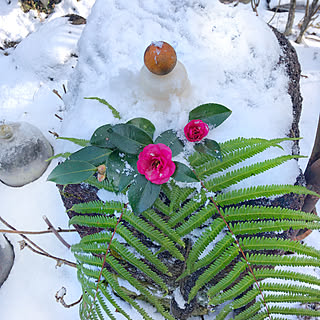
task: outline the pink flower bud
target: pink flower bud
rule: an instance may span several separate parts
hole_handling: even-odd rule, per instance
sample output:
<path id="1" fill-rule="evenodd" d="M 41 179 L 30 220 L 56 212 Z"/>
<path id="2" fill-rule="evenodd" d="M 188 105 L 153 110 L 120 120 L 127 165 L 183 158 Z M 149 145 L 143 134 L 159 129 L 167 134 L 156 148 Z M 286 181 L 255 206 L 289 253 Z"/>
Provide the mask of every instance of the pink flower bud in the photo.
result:
<path id="1" fill-rule="evenodd" d="M 175 170 L 175 165 L 172 159 L 172 152 L 170 148 L 162 143 L 152 144 L 147 145 L 139 155 L 139 158 L 137 162 L 137 169 L 140 174 L 145 175 L 146 179 L 150 181 L 155 184 L 161 184 L 166 183 L 173 174 Z"/>
<path id="2" fill-rule="evenodd" d="M 202 140 L 208 134 L 209 130 L 208 124 L 199 119 L 197 119 L 190 121 L 184 128 L 184 132 L 186 137 L 188 141 L 193 142 L 197 142 Z"/>

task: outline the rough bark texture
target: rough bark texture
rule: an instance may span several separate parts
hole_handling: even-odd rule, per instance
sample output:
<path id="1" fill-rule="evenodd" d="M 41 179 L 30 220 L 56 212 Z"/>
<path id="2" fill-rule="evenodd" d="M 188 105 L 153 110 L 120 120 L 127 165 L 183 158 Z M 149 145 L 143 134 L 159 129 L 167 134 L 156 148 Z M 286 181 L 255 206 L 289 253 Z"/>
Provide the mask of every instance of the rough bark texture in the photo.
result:
<path id="1" fill-rule="evenodd" d="M 299 129 L 298 125 L 301 113 L 302 101 L 299 85 L 300 75 L 300 67 L 295 50 L 284 36 L 273 28 L 273 30 L 283 50 L 283 54 L 280 59 L 279 64 L 285 66 L 289 77 L 288 92 L 291 97 L 293 112 L 293 120 L 292 127 L 288 135 L 291 137 L 299 137 Z M 172 277 L 163 276 L 171 293 L 178 287 L 185 300 L 188 300 L 188 296 L 190 291 L 198 277 L 204 270 L 200 270 L 178 283 L 174 280 L 183 272 L 185 266 L 184 262 L 173 259 L 168 252 L 161 252 L 158 257 L 169 267 Z M 79 185 L 69 185 L 66 187 L 58 186 L 66 209 L 70 209 L 74 204 L 84 202 L 98 200 L 96 188 L 85 184 Z M 202 315 L 208 313 L 206 303 L 205 295 L 201 290 L 198 295 L 204 298 L 200 304 L 195 298 L 187 305 L 183 309 L 179 308 L 178 304 L 170 294 L 165 298 L 160 298 L 163 304 L 169 308 L 174 316 L 178 319 L 187 319 L 193 315 Z M 292 194 L 277 198 L 271 202 L 269 199 L 263 199 L 247 202 L 247 204 L 256 204 L 280 206 L 292 209 L 301 209 L 303 202 L 303 197 Z M 81 237 L 99 231 L 99 228 L 94 228 L 75 226 Z M 193 245 L 190 239 L 186 239 L 186 249 L 180 248 L 185 257 L 188 255 L 188 248 Z M 229 265 L 228 269 L 216 277 L 210 284 L 217 283 L 233 265 Z M 141 234 L 138 235 L 144 243 L 149 246 L 155 245 Z M 297 178 L 297 184 L 301 185 L 305 185 L 304 177 L 302 173 Z M 298 142 L 294 144 L 292 152 L 295 154 L 299 153 Z M 135 275 L 138 279 L 144 278 L 137 269 L 132 270 Z M 72 211 L 67 211 L 69 219 L 78 213 Z M 290 232 L 277 235 L 286 238 L 290 237 Z M 127 268 L 132 269 L 132 265 Z M 279 252 L 274 253 L 284 254 Z"/>
<path id="2" fill-rule="evenodd" d="M 292 28 L 295 16 L 296 2 L 296 0 L 290 0 L 290 7 L 287 21 L 285 30 L 284 35 L 288 36 L 289 35 L 292 33 Z"/>

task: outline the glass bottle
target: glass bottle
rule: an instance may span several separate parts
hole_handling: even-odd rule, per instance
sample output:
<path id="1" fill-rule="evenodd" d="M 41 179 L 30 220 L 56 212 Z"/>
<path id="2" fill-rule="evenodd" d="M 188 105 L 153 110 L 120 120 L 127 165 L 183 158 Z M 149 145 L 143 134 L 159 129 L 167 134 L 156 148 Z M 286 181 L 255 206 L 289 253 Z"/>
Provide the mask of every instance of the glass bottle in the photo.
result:
<path id="1" fill-rule="evenodd" d="M 9 186 L 20 187 L 37 179 L 44 173 L 50 162 L 46 160 L 53 155 L 53 148 L 38 128 L 26 122 L 19 122 L 0 125 L 0 181 Z"/>
<path id="2" fill-rule="evenodd" d="M 154 108 L 158 110 L 166 110 L 170 104 L 170 96 L 174 95 L 180 98 L 186 96 L 190 93 L 190 83 L 186 69 L 180 61 L 176 59 L 176 54 L 173 48 L 168 43 L 161 41 L 152 43 L 146 50 L 144 57 L 144 64 L 140 71 L 139 78 L 140 85 L 143 90 L 144 94 L 154 100 Z M 169 54 L 166 51 L 163 55 L 161 62 L 156 59 L 168 48 Z M 159 64 L 163 63 L 165 70 L 164 72 L 159 71 Z M 154 51 L 150 53 L 150 47 L 154 49 Z M 173 60 L 171 51 L 173 52 L 175 61 Z M 168 67 L 166 61 L 171 66 Z"/>

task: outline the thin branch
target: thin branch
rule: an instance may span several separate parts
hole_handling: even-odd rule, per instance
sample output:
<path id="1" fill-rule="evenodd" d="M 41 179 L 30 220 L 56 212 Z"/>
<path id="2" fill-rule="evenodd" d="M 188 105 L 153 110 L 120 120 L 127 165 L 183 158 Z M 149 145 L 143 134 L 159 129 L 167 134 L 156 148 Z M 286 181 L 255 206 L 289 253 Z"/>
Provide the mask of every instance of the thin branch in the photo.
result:
<path id="1" fill-rule="evenodd" d="M 20 245 L 22 249 L 26 247 L 27 248 L 28 248 L 33 252 L 40 255 L 45 256 L 52 259 L 57 261 L 57 266 L 62 266 L 60 265 L 65 264 L 72 267 L 77 268 L 77 264 L 68 260 L 59 258 L 49 254 L 49 253 L 36 250 L 31 245 L 24 241 L 23 240 L 20 244 Z"/>
<path id="2" fill-rule="evenodd" d="M 282 0 L 279 0 L 276 10 L 275 10 L 273 15 L 269 21 L 267 22 L 268 26 L 272 21 L 276 15 L 280 7 L 281 1 Z"/>
<path id="3" fill-rule="evenodd" d="M 63 287 L 55 294 L 56 301 L 61 303 L 65 308 L 70 308 L 78 304 L 82 301 L 83 297 L 83 295 L 81 295 L 79 299 L 73 303 L 69 304 L 67 304 L 64 300 L 64 298 L 66 294 L 66 289 L 67 288 Z"/>
<path id="4" fill-rule="evenodd" d="M 64 240 L 54 227 L 47 217 L 44 214 L 43 218 L 45 222 L 46 222 L 49 227 L 49 228 L 61 242 L 64 245 L 69 249 L 71 248 L 71 245 Z"/>
<path id="5" fill-rule="evenodd" d="M 63 263 L 70 266 L 74 267 L 78 266 L 76 264 L 67 260 L 56 257 L 51 255 L 43 249 L 40 247 L 26 236 L 23 234 L 19 234 L 22 238 L 26 240 L 27 241 L 23 241 L 22 245 L 22 249 L 25 247 L 27 247 L 34 252 L 39 254 L 53 259 L 57 261 L 58 263 L 59 264 Z M 18 231 L 6 221 L 0 216 L 0 221 L 4 224 L 9 228 L 15 231 Z M 35 247 L 36 249 L 32 248 Z M 30 244 L 27 243 L 29 242 Z"/>
<path id="6" fill-rule="evenodd" d="M 39 235 L 46 234 L 50 234 L 54 232 L 51 230 L 33 231 L 12 230 L 6 229 L 0 229 L 0 233 L 18 234 Z M 60 233 L 64 233 L 77 232 L 77 230 L 73 229 L 57 229 L 56 232 Z"/>

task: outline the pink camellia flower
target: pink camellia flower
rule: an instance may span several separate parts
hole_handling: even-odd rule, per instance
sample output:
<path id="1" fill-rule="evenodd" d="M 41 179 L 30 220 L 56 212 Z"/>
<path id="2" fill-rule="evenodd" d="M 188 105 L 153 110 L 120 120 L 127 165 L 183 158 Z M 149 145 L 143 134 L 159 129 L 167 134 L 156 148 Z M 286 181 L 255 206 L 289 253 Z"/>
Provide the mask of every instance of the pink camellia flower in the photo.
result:
<path id="1" fill-rule="evenodd" d="M 155 184 L 161 184 L 166 183 L 173 174 L 175 170 L 175 165 L 172 159 L 172 152 L 170 148 L 162 143 L 152 144 L 147 145 L 139 155 L 139 158 L 137 162 L 137 166 L 138 172 L 145 176 L 147 180 Z"/>
<path id="2" fill-rule="evenodd" d="M 208 124 L 199 119 L 194 119 L 189 122 L 184 128 L 184 132 L 186 137 L 188 141 L 193 142 L 197 142 L 202 140 L 208 134 L 209 130 Z"/>

